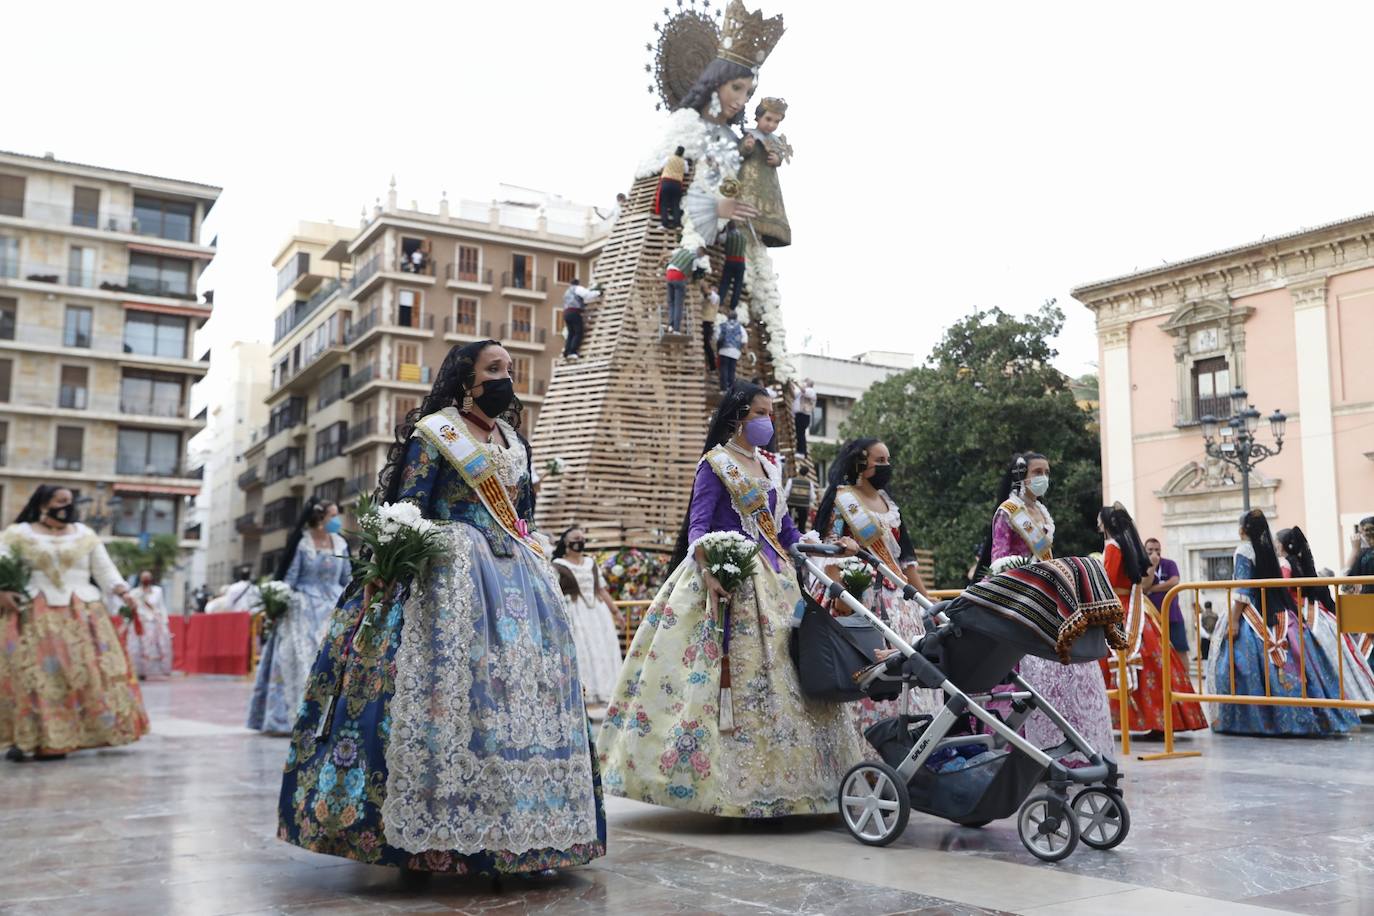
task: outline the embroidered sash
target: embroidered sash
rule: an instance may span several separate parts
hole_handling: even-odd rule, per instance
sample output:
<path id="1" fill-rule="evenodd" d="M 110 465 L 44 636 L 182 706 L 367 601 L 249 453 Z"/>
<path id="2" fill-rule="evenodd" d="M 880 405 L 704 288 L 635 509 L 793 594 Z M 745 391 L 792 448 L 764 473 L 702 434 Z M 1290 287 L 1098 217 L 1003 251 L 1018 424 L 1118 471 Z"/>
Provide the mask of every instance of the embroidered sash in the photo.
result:
<path id="1" fill-rule="evenodd" d="M 837 491 L 836 504 L 851 535 L 866 549 L 875 554 L 882 563 L 895 572 L 899 572 L 898 563 L 888 547 L 885 527 L 875 514 L 863 505 L 851 488 L 845 487 Z"/>
<path id="2" fill-rule="evenodd" d="M 724 447 L 716 447 L 704 457 L 729 494 L 734 508 L 739 516 L 745 532 L 756 539 L 763 538 L 774 550 L 780 559 L 786 557 L 787 553 L 780 542 L 776 520 L 768 504 L 768 495 L 770 488 L 763 487 L 763 482 L 747 474 L 730 456 Z"/>
<path id="3" fill-rule="evenodd" d="M 1020 499 L 1010 498 L 999 507 L 1010 517 L 1011 526 L 1024 541 L 1037 561 L 1045 561 L 1052 558 L 1052 542 L 1046 528 L 1032 519 L 1024 503 Z"/>
<path id="4" fill-rule="evenodd" d="M 416 432 L 436 447 L 477 495 L 489 512 L 506 533 L 542 559 L 544 554 L 540 544 L 530 535 L 527 523 L 519 517 L 507 489 L 498 478 L 496 464 L 486 448 L 473 437 L 455 408 L 449 407 L 421 419 L 415 426 Z"/>

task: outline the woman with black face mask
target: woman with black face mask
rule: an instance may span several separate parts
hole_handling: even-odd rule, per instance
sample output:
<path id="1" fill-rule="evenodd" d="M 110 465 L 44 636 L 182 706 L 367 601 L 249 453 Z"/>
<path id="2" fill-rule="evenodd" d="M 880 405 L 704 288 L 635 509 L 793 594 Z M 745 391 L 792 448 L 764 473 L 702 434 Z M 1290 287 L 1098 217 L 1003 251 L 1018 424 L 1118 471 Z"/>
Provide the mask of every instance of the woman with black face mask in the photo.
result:
<path id="1" fill-rule="evenodd" d="M 0 747 L 10 748 L 9 759 L 56 759 L 76 750 L 130 744 L 148 731 L 148 720 L 135 676 L 102 598 L 102 592 L 120 595 L 132 615 L 129 591 L 96 533 L 78 522 L 71 489 L 46 484 L 36 490 L 17 519 L 0 536 L 0 551 L 18 554 L 32 569 L 26 593 L 0 592 Z"/>
<path id="2" fill-rule="evenodd" d="M 280 834 L 287 841 L 313 851 L 412 870 L 495 875 L 577 866 L 605 853 L 605 823 L 572 630 L 550 561 L 547 541 L 534 535 L 531 449 L 519 433 L 522 407 L 513 392 L 511 355 L 497 341 L 487 340 L 451 349 L 428 397 L 401 422 L 381 478 L 380 504 L 410 503 L 435 524 L 445 554 L 415 577 L 393 582 L 353 582 L 333 612 L 294 727 L 279 803 Z"/>
<path id="3" fill-rule="evenodd" d="M 907 526 L 896 503 L 887 492 L 893 473 L 889 448 L 876 438 L 858 438 L 845 443 L 831 465 L 828 487 L 820 503 L 814 529 L 828 542 L 848 536 L 906 579 L 900 583 L 879 582 L 874 595 L 895 631 L 913 646 L 925 633 L 919 606 L 902 598 L 902 585 L 910 584 L 923 594 L 927 594 Z M 901 713 L 900 701 L 875 702 L 866 698 L 850 705 L 860 736 L 873 724 Z M 944 702 L 929 691 L 912 691 L 918 712 L 930 711 Z M 831 578 L 838 580 L 838 568 L 831 568 Z"/>
<path id="4" fill-rule="evenodd" d="M 590 705 L 604 705 L 610 700 L 622 662 L 618 630 L 622 618 L 602 580 L 595 558 L 587 553 L 586 534 L 579 526 L 573 526 L 563 532 L 554 548 L 553 557 L 571 622 L 585 698 Z"/>

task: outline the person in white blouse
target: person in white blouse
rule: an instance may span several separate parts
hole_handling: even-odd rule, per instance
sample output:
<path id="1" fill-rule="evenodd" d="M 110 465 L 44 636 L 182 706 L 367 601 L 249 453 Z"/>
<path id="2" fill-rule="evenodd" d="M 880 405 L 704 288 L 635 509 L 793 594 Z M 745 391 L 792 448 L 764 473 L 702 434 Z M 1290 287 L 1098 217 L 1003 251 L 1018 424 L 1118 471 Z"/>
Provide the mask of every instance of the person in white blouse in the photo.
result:
<path id="1" fill-rule="evenodd" d="M 136 675 L 141 679 L 167 677 L 171 676 L 173 659 L 172 640 L 163 589 L 153 581 L 151 570 L 142 570 L 139 575 L 139 584 L 128 593 L 137 614 L 140 626 L 136 628 L 132 627 L 126 635 L 129 656 Z"/>
<path id="2" fill-rule="evenodd" d="M 20 555 L 32 569 L 25 593 L 0 592 L 0 747 L 9 747 L 9 759 L 57 759 L 74 750 L 130 744 L 148 731 L 148 720 L 137 682 L 102 599 L 102 592 L 120 595 L 131 609 L 129 592 L 96 532 L 78 522 L 71 489 L 45 484 L 37 488 L 16 521 L 0 534 L 0 549 Z"/>

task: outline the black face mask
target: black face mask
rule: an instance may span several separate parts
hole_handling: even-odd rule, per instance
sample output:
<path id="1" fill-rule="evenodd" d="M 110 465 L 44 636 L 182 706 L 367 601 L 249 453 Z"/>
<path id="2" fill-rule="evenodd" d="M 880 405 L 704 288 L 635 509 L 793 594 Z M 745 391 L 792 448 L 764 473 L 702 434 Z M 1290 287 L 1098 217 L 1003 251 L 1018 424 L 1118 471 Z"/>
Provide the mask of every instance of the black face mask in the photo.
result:
<path id="1" fill-rule="evenodd" d="M 567 550 L 580 553 L 585 552 L 586 545 L 585 541 L 571 541 L 566 543 Z"/>
<path id="2" fill-rule="evenodd" d="M 892 469 L 891 465 L 876 465 L 872 475 L 869 479 L 869 483 L 876 489 L 881 490 L 886 488 L 890 484 L 892 477 Z"/>
<path id="3" fill-rule="evenodd" d="M 77 508 L 74 503 L 59 507 L 52 507 L 48 509 L 46 513 L 48 517 L 62 524 L 73 524 L 77 519 Z"/>
<path id="4" fill-rule="evenodd" d="M 513 381 L 509 378 L 500 378 L 486 381 L 483 385 L 483 393 L 473 399 L 475 403 L 488 418 L 495 418 L 501 415 L 509 406 L 514 398 Z"/>

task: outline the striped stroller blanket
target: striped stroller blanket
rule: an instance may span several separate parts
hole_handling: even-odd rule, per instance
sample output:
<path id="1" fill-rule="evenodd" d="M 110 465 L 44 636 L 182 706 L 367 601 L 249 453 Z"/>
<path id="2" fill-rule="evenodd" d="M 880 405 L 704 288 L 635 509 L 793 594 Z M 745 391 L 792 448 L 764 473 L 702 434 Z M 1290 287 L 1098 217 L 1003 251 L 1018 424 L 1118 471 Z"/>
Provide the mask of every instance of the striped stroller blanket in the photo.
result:
<path id="1" fill-rule="evenodd" d="M 1069 664 L 1071 644 L 1091 626 L 1104 626 L 1107 645 L 1117 650 L 1128 648 L 1124 625 L 1124 611 L 1101 562 L 1095 558 L 1067 557 L 1018 566 L 969 586 L 961 597 L 993 613 L 1022 625 L 1055 650 L 1061 662 Z"/>

